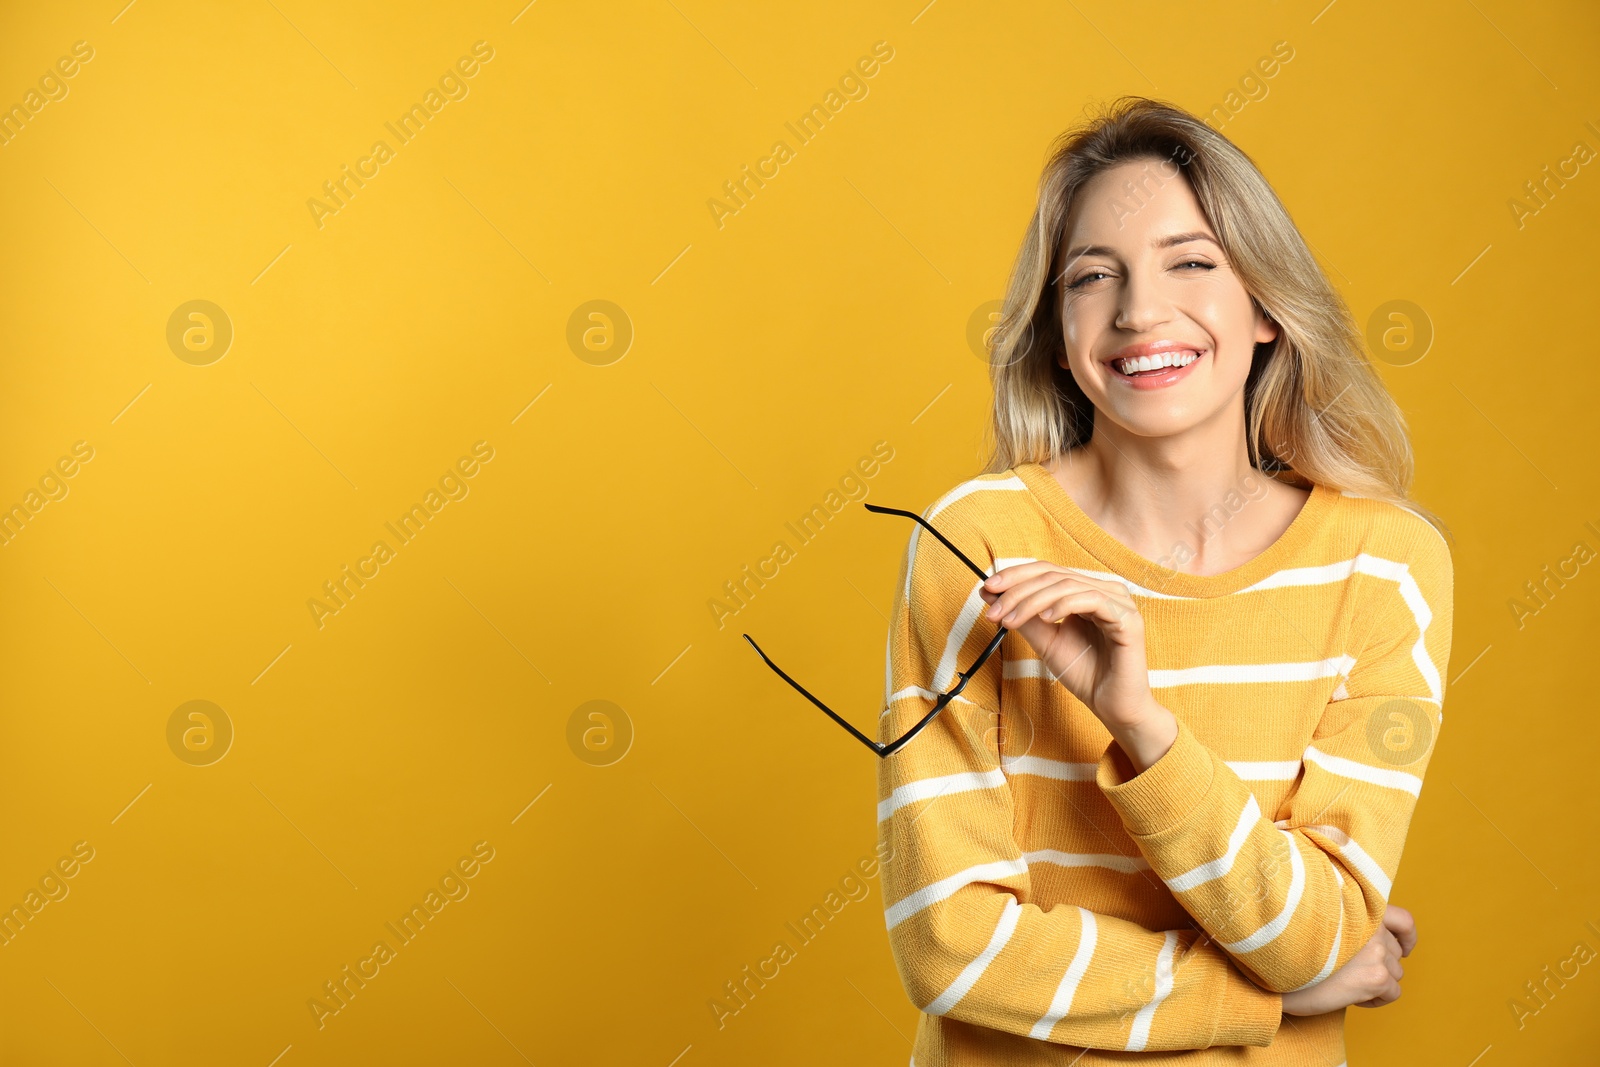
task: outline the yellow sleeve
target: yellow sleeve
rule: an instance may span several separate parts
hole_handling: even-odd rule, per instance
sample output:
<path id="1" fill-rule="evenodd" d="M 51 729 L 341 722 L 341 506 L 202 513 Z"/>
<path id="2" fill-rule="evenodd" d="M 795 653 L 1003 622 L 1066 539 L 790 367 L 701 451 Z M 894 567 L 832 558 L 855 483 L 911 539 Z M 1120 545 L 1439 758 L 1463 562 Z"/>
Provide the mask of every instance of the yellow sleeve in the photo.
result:
<path id="1" fill-rule="evenodd" d="M 1013 835 L 1013 795 L 1001 766 L 997 731 L 1003 658 L 997 649 L 957 698 L 896 753 L 879 761 L 879 846 L 889 942 L 904 988 L 920 1011 L 1058 1044 L 1116 1050 L 1195 1049 L 1218 1045 L 1270 1045 L 1281 1021 L 1281 997 L 1254 984 L 1198 929 L 1154 931 L 1128 920 L 1061 903 L 1045 911 L 1032 901 L 1028 863 Z M 917 528 L 908 551 L 889 632 L 887 663 L 888 705 L 879 722 L 878 741 L 889 742 L 917 722 L 972 663 L 995 634 L 995 624 L 981 620 L 980 579 L 936 539 Z M 944 517 L 935 522 L 973 561 L 994 570 L 981 539 Z"/>
<path id="2" fill-rule="evenodd" d="M 1264 988 L 1287 993 L 1322 981 L 1359 951 L 1379 929 L 1438 730 L 1452 634 L 1453 570 L 1449 549 L 1436 531 L 1413 527 L 1414 536 L 1395 559 L 1362 553 L 1356 563 L 1378 592 L 1351 633 L 1366 635 L 1318 723 L 1285 819 L 1274 823 L 1261 812 L 1249 787 L 1180 720 L 1178 739 L 1162 758 L 1137 776 L 1114 741 L 1099 762 L 1097 780 L 1143 854 L 1190 914 Z"/>

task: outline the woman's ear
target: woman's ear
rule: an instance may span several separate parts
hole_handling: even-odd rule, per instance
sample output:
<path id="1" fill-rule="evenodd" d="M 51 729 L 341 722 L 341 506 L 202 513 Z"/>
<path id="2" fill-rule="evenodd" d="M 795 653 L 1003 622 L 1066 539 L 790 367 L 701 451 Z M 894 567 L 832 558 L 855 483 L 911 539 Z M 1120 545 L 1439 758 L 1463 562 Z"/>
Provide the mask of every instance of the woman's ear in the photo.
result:
<path id="1" fill-rule="evenodd" d="M 1254 340 L 1258 343 L 1267 343 L 1277 339 L 1281 331 L 1281 327 L 1266 309 L 1252 298 L 1252 302 L 1257 314 L 1257 325 Z"/>

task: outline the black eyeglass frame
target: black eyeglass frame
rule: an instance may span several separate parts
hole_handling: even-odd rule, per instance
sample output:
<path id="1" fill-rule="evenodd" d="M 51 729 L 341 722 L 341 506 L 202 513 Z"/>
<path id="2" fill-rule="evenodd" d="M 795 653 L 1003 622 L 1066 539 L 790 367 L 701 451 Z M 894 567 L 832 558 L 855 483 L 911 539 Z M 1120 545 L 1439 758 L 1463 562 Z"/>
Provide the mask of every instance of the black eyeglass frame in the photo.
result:
<path id="1" fill-rule="evenodd" d="M 933 707 L 898 739 L 887 743 L 875 742 L 833 711 L 776 665 L 746 632 L 743 636 L 772 670 L 882 759 L 895 753 L 915 736 L 954 699 L 999 646 L 1008 630 L 1002 626 L 968 670 L 958 672 L 958 682 L 937 699 Z M 986 579 L 990 576 L 974 563 L 938 530 L 915 512 L 865 503 L 865 507 L 872 513 L 898 515 L 912 519 L 936 538 L 981 579 Z"/>

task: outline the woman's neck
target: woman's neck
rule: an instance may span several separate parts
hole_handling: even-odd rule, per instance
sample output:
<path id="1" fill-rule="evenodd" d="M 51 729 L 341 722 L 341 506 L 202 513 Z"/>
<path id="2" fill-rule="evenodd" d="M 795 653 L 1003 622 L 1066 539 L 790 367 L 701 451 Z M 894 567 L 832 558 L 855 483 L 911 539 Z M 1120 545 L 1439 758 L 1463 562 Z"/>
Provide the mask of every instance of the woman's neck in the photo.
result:
<path id="1" fill-rule="evenodd" d="M 1146 559 L 1177 559 L 1176 570 L 1197 575 L 1221 574 L 1249 562 L 1276 541 L 1297 516 L 1309 494 L 1250 466 L 1241 434 L 1236 451 L 1227 453 L 1195 443 L 1124 436 L 1113 442 L 1097 428 L 1091 441 L 1045 465 L 1081 510 L 1100 527 Z"/>

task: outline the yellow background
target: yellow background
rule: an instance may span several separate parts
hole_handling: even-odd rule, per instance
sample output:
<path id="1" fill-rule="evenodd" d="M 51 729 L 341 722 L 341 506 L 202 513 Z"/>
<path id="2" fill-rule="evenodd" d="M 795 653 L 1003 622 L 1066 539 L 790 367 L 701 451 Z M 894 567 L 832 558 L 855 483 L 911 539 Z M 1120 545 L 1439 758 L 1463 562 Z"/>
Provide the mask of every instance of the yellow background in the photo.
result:
<path id="1" fill-rule="evenodd" d="M 95 53 L 0 153 L 5 319 L 0 505 L 18 504 L 79 440 L 94 454 L 0 553 L 4 597 L 0 903 L 18 903 L 79 840 L 95 854 L 0 954 L 0 1060 L 21 1064 L 905 1064 L 916 1020 L 887 951 L 877 880 L 721 1029 L 708 1005 L 873 851 L 875 758 L 766 669 L 740 632 L 869 732 L 882 694 L 885 622 L 908 525 L 851 504 L 720 628 L 708 605 L 883 440 L 894 452 L 867 482 L 872 502 L 918 510 L 975 469 L 989 379 L 967 339 L 973 313 L 1001 295 L 1048 143 L 1093 100 L 1140 92 L 1208 114 L 1283 40 L 1295 53 L 1223 127 L 1270 178 L 1362 323 L 1387 300 L 1414 301 L 1436 331 L 1421 361 L 1380 367 L 1415 431 L 1419 496 L 1456 530 L 1456 620 L 1445 725 L 1393 898 L 1417 913 L 1422 936 L 1397 1005 L 1349 1014 L 1352 1064 L 1574 1064 L 1595 1048 L 1600 982 L 1594 962 L 1519 1028 L 1507 1003 L 1584 941 L 1598 951 L 1593 664 L 1600 580 L 1586 565 L 1520 627 L 1509 603 L 1583 541 L 1600 551 L 1591 345 L 1600 175 L 1591 162 L 1519 227 L 1508 203 L 1582 141 L 1600 151 L 1593 5 L 1505 3 L 973 4 L 474 3 L 470 4 L 106 3 L 7 5 L 0 28 L 0 103 L 18 102 L 79 39 Z M 480 840 L 495 858 L 321 1030 L 308 1004 Z M 480 440 L 494 458 L 320 630 L 307 605 Z M 307 205 L 481 39 L 494 57 L 320 229 Z M 224 357 L 201 367 L 178 359 L 165 338 L 175 308 L 201 298 L 224 309 L 235 335 Z M 168 747 L 168 719 L 191 699 L 220 706 L 235 733 L 223 759 L 194 767 Z M 596 366 L 568 347 L 569 317 L 591 299 L 620 306 L 635 334 L 622 359 Z M 813 142 L 797 147 L 785 129 L 881 40 L 894 54 Z M 568 722 L 591 699 L 620 707 L 632 747 L 606 767 L 580 760 Z M 796 155 L 720 229 L 706 203 L 781 138 Z"/>

